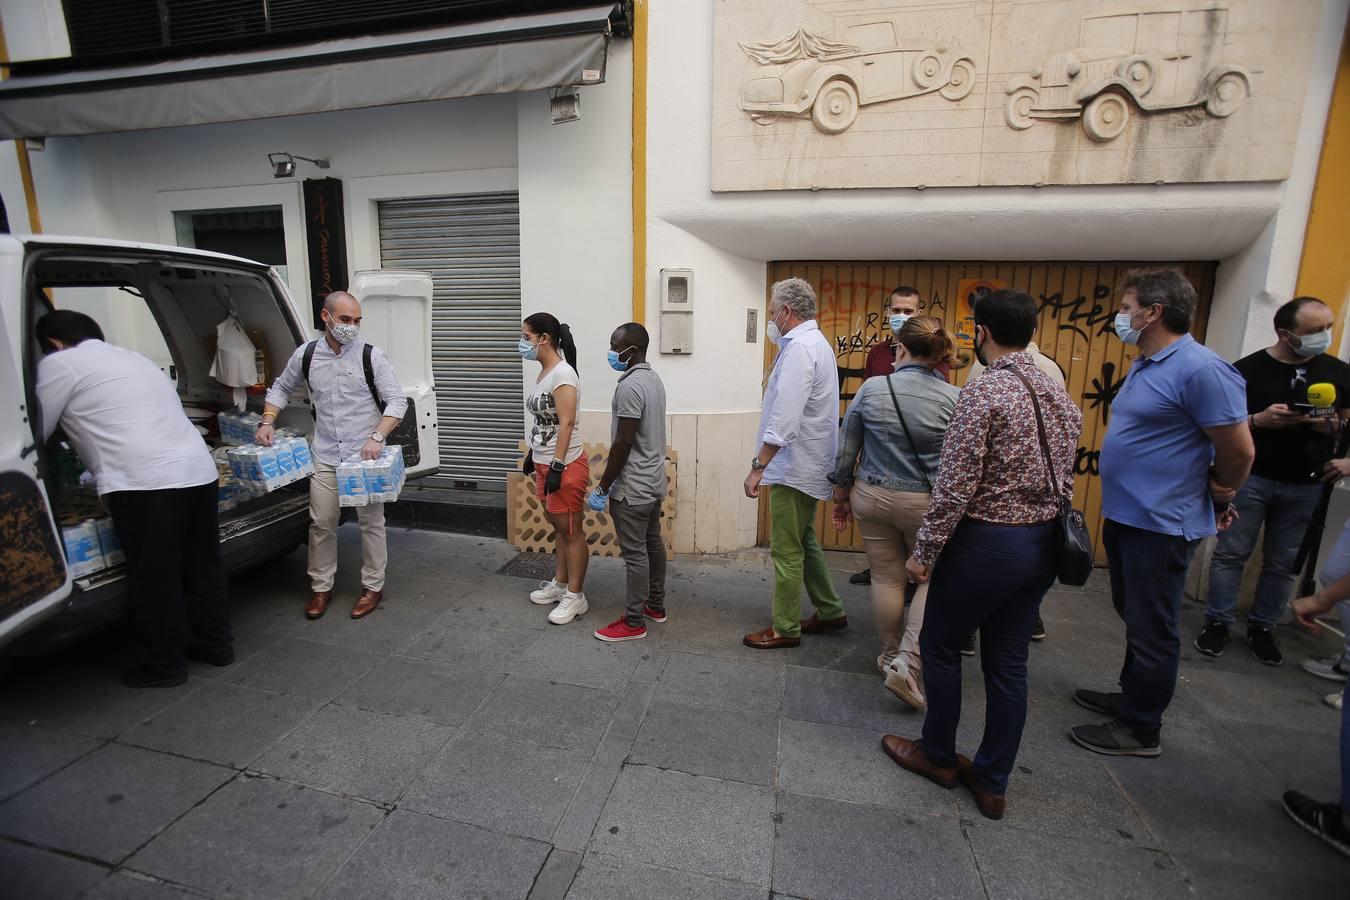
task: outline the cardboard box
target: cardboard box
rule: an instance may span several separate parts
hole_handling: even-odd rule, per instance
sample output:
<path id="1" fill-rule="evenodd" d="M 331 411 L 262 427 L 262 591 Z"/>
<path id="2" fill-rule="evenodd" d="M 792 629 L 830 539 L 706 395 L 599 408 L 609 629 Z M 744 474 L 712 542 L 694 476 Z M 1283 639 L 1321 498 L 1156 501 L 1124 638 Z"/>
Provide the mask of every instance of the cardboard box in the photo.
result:
<path id="1" fill-rule="evenodd" d="M 102 518 L 95 521 L 101 551 L 106 568 L 125 563 L 126 558 L 124 549 L 111 518 Z"/>
<path id="2" fill-rule="evenodd" d="M 62 536 L 69 570 L 71 578 L 78 578 L 93 574 L 106 567 L 99 542 L 99 532 L 94 520 L 90 519 L 74 525 L 62 527 Z"/>

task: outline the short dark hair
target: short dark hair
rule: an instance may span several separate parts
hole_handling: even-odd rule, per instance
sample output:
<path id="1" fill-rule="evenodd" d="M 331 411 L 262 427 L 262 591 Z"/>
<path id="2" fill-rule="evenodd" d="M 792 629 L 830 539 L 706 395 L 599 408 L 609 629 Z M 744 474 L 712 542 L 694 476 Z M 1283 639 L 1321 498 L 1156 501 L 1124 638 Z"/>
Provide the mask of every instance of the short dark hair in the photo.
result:
<path id="1" fill-rule="evenodd" d="M 104 340 L 104 335 L 98 323 L 91 317 L 85 314 L 71 310 L 62 309 L 48 312 L 38 320 L 35 326 L 35 335 L 42 346 L 43 352 L 49 352 L 53 349 L 49 343 L 50 340 L 56 340 L 67 346 L 73 346 L 89 339 Z"/>
<path id="2" fill-rule="evenodd" d="M 631 322 L 621 325 L 617 330 L 623 333 L 622 340 L 626 345 L 637 348 L 644 356 L 649 347 L 650 341 L 649 333 L 642 324 L 635 322 Z"/>
<path id="3" fill-rule="evenodd" d="M 1038 315 L 1036 303 L 1030 295 L 1022 291 L 1011 289 L 998 289 L 976 298 L 973 311 L 975 325 L 983 325 L 988 331 L 991 339 L 1001 346 L 1020 349 L 1030 343 L 1035 332 Z"/>
<path id="4" fill-rule="evenodd" d="M 901 285 L 896 287 L 887 295 L 888 297 L 897 295 L 906 296 L 921 296 L 918 290 L 911 286 L 907 285 Z"/>
<path id="5" fill-rule="evenodd" d="M 1307 296 L 1299 296 L 1285 303 L 1278 308 L 1274 316 L 1274 327 L 1279 330 L 1292 331 L 1297 327 L 1297 315 L 1304 306 L 1315 303 L 1326 306 L 1325 302 L 1318 298 Z"/>
<path id="6" fill-rule="evenodd" d="M 1184 334 L 1190 329 L 1197 303 L 1197 294 L 1191 282 L 1183 274 L 1171 269 L 1155 270 L 1131 273 L 1122 284 L 1121 294 L 1133 290 L 1141 308 L 1159 304 L 1163 309 L 1161 321 L 1166 329 L 1175 334 Z"/>

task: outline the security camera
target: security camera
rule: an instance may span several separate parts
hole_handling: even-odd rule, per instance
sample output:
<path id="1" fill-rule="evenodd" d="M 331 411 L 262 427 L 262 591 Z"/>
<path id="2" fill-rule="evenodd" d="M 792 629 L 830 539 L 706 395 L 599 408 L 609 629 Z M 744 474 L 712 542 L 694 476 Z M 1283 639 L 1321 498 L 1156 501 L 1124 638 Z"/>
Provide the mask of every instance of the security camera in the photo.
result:
<path id="1" fill-rule="evenodd" d="M 320 169 L 330 169 L 330 162 L 326 159 L 314 159 L 285 152 L 268 153 L 269 162 L 273 167 L 275 178 L 286 178 L 294 176 L 296 169 L 295 160 L 300 160 L 312 163 Z"/>
<path id="2" fill-rule="evenodd" d="M 274 178 L 283 178 L 292 177 L 295 172 L 295 164 L 294 160 L 290 158 L 274 161 Z"/>

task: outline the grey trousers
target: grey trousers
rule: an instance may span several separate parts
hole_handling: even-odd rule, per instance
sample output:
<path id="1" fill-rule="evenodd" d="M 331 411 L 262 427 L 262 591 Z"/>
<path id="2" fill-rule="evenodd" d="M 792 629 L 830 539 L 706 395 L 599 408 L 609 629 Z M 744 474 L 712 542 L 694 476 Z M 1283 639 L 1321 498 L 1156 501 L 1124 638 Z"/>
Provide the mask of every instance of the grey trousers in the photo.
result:
<path id="1" fill-rule="evenodd" d="M 655 611 L 663 611 L 665 602 L 666 548 L 661 533 L 661 503 L 657 501 L 643 504 L 632 504 L 613 498 L 608 505 L 614 521 L 621 554 L 625 562 L 627 579 L 627 593 L 625 617 L 628 625 L 635 627 L 643 623 L 643 606 L 648 605 Z"/>

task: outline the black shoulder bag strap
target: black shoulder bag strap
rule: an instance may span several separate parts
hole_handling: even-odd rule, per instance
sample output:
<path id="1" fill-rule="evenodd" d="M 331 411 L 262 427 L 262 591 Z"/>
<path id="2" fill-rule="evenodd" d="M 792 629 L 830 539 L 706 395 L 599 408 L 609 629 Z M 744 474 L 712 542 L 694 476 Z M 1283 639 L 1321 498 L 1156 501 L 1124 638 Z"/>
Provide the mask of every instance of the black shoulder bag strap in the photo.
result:
<path id="1" fill-rule="evenodd" d="M 909 429 L 901 411 L 892 381 L 893 374 L 885 377 L 885 379 L 898 417 L 907 439 L 915 453 L 921 473 L 930 493 L 932 492 L 932 480 L 923 461 L 921 453 Z"/>
<path id="2" fill-rule="evenodd" d="M 1040 405 L 1032 385 L 1025 375 L 1014 366 L 1009 366 L 1008 371 L 1015 375 L 1024 384 L 1030 395 L 1036 419 L 1038 431 L 1038 436 L 1050 483 L 1057 506 L 1061 511 L 1068 503 L 1060 490 L 1055 473 Z"/>
<path id="3" fill-rule="evenodd" d="M 372 362 L 373 346 L 367 343 L 363 347 L 363 367 L 368 388 L 379 412 L 383 415 L 384 404 L 380 396 L 376 385 Z"/>
<path id="4" fill-rule="evenodd" d="M 313 357 L 316 350 L 318 341 L 316 340 L 308 343 L 305 348 L 302 358 L 301 368 L 301 372 L 310 396 L 311 412 L 312 417 L 317 418 L 317 409 L 314 403 L 313 391 L 310 382 L 309 378 Z"/>

